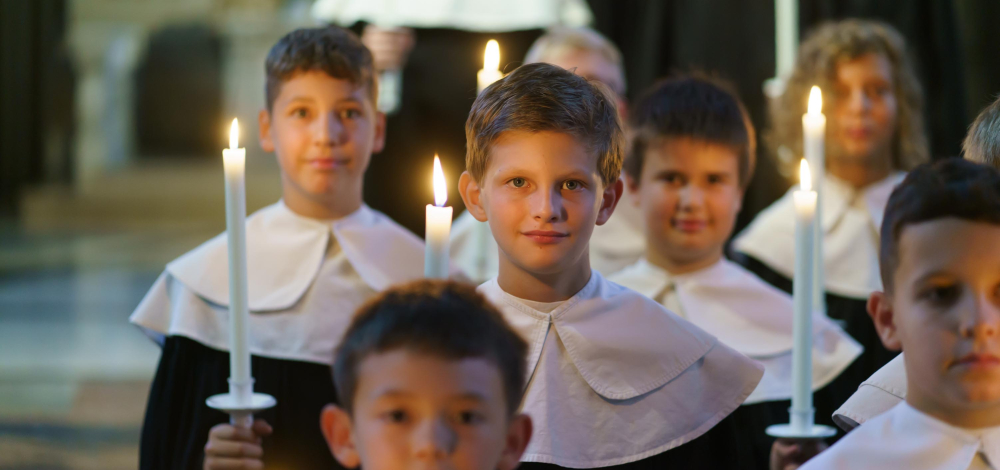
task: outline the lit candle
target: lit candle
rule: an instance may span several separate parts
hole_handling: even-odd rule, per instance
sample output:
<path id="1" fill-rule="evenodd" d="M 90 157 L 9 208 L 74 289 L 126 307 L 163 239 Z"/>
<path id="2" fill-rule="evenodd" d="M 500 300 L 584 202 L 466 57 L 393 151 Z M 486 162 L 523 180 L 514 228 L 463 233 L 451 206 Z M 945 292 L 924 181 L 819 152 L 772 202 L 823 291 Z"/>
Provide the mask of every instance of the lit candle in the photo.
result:
<path id="1" fill-rule="evenodd" d="M 435 154 L 433 174 L 434 205 L 428 204 L 426 208 L 425 249 L 425 261 L 424 274 L 426 278 L 444 279 L 448 277 L 449 271 L 449 239 L 452 220 L 452 206 L 445 207 L 447 196 L 447 188 L 439 157 Z"/>
<path id="2" fill-rule="evenodd" d="M 822 184 L 825 178 L 825 163 L 824 144 L 826 124 L 826 119 L 822 112 L 822 96 L 820 88 L 814 85 L 811 90 L 808 102 L 807 113 L 802 116 L 803 130 L 803 142 L 804 154 L 813 175 L 813 186 L 817 195 L 816 214 L 814 218 L 813 265 L 813 287 L 812 291 L 813 309 L 822 314 L 826 315 L 824 277 L 822 210 Z"/>
<path id="3" fill-rule="evenodd" d="M 794 307 L 793 330 L 793 379 L 792 404 L 790 412 L 792 430 L 804 431 L 811 429 L 814 423 L 811 386 L 812 382 L 812 292 L 813 262 L 813 238 L 817 193 L 813 191 L 809 165 L 804 158 L 800 165 L 800 190 L 793 192 L 795 215 L 795 266 L 793 286 L 793 303 Z"/>
<path id="4" fill-rule="evenodd" d="M 227 235 L 228 241 L 230 320 L 230 374 L 229 385 L 230 395 L 234 396 L 238 403 L 249 405 L 253 391 L 253 380 L 250 373 L 250 353 L 248 347 L 248 292 L 245 225 L 246 215 L 245 192 L 245 148 L 238 148 L 238 124 L 235 118 L 232 123 L 230 135 L 230 148 L 223 151 L 225 178 Z"/>
<path id="5" fill-rule="evenodd" d="M 477 94 L 480 93 L 491 84 L 504 77 L 499 69 L 500 55 L 498 41 L 490 39 L 486 45 L 484 57 L 484 65 L 483 69 L 479 70 L 477 74 Z"/>

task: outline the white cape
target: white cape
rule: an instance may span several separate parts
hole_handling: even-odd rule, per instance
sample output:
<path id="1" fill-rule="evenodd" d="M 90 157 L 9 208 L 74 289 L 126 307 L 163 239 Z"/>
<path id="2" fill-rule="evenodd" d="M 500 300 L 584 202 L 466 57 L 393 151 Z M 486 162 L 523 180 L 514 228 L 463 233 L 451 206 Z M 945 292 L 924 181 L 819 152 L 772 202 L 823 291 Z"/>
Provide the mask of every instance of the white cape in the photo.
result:
<path id="1" fill-rule="evenodd" d="M 673 296 L 684 318 L 737 351 L 763 364 L 765 368 L 764 377 L 744 404 L 790 399 L 792 390 L 793 304 L 789 295 L 768 284 L 742 267 L 730 261 L 723 259 L 711 266 L 698 271 L 675 276 L 643 259 L 608 279 L 662 303 L 667 296 Z M 826 317 L 818 314 L 813 316 L 813 390 L 818 390 L 833 380 L 860 355 L 864 348 Z"/>
<path id="2" fill-rule="evenodd" d="M 504 292 L 494 279 L 480 286 L 479 291 L 494 303 L 529 345 L 528 369 L 529 379 L 521 409 L 532 417 L 536 430 L 521 461 L 549 463 L 572 468 L 594 468 L 634 462 L 672 449 L 701 436 L 742 404 L 758 384 L 764 367 L 727 347 L 708 334 L 644 296 L 604 279 L 594 270 L 585 288 L 548 313 L 532 309 L 523 301 Z"/>
<path id="3" fill-rule="evenodd" d="M 828 292 L 849 298 L 867 299 L 871 292 L 881 290 L 881 281 L 878 265 L 879 234 L 886 204 L 892 191 L 905 177 L 905 173 L 896 173 L 859 191 L 828 175 L 822 184 L 822 219 L 825 278 L 825 287 Z M 754 220 L 734 241 L 734 249 L 755 258 L 790 280 L 794 274 L 794 231 L 795 215 L 792 197 L 793 189 L 757 216 Z"/>
<path id="4" fill-rule="evenodd" d="M 420 278 L 423 274 L 423 243 L 414 235 L 384 215 L 365 206 L 345 217 L 331 222 L 299 216 L 280 202 L 253 213 L 246 222 L 250 344 L 251 353 L 277 358 L 332 363 L 333 350 L 355 309 L 377 292 L 393 284 Z M 167 335 L 182 335 L 221 350 L 228 350 L 228 313 L 229 298 L 227 237 L 223 233 L 168 264 L 165 271 L 157 280 L 130 317 L 131 322 L 141 327 L 154 339 Z"/>
<path id="5" fill-rule="evenodd" d="M 990 469 L 978 453 L 982 452 L 995 465 L 1000 462 L 1000 428 L 992 428 L 971 430 L 955 427 L 914 409 L 904 401 L 887 412 L 867 422 L 848 434 L 831 447 L 804 464 L 800 470 L 873 470 L 896 469 L 919 470 L 943 470 Z"/>
<path id="6" fill-rule="evenodd" d="M 833 419 L 839 427 L 848 431 L 885 412 L 905 400 L 907 389 L 907 381 L 903 354 L 899 354 L 862 383 L 857 390 L 839 409 L 834 412 Z"/>

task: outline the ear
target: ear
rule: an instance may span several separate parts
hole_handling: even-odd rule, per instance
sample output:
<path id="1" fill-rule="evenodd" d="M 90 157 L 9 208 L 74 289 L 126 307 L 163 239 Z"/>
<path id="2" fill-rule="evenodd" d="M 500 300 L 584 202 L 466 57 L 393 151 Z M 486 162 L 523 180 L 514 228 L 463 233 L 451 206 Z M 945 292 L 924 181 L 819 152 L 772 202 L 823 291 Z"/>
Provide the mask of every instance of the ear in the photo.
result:
<path id="1" fill-rule="evenodd" d="M 512 418 L 508 426 L 504 449 L 501 455 L 500 460 L 496 466 L 497 470 L 512 470 L 519 466 L 520 462 L 520 458 L 524 452 L 529 442 L 533 432 L 533 425 L 530 417 L 525 414 L 518 414 Z"/>
<path id="2" fill-rule="evenodd" d="M 262 149 L 266 152 L 272 153 L 275 149 L 271 131 L 271 117 L 269 111 L 265 109 L 261 109 L 258 114 L 259 142 Z"/>
<path id="3" fill-rule="evenodd" d="M 605 188 L 602 197 L 602 201 L 597 220 L 595 225 L 604 225 L 610 218 L 621 197 L 624 190 L 624 184 L 619 177 L 614 183 Z"/>
<path id="4" fill-rule="evenodd" d="M 464 171 L 460 177 L 459 182 L 459 192 L 468 211 L 478 221 L 483 222 L 487 222 L 487 214 L 484 208 L 483 202 L 481 197 L 482 193 L 479 185 L 468 171 Z"/>
<path id="5" fill-rule="evenodd" d="M 639 193 L 640 185 L 639 179 L 633 177 L 627 173 L 626 173 L 624 178 L 625 184 L 627 190 L 631 196 L 631 202 L 633 206 L 638 207 L 640 206 L 640 191 Z"/>
<path id="6" fill-rule="evenodd" d="M 867 310 L 871 318 L 883 344 L 888 350 L 898 351 L 902 349 L 902 345 L 898 333 L 898 329 L 894 319 L 894 311 L 892 305 L 891 296 L 882 291 L 876 291 L 871 294 L 867 303 Z"/>
<path id="7" fill-rule="evenodd" d="M 387 120 L 385 113 L 376 111 L 375 116 L 375 132 L 373 138 L 373 144 L 372 153 L 379 153 L 385 148 L 385 142 L 387 126 L 386 122 Z"/>
<path id="8" fill-rule="evenodd" d="M 346 468 L 356 468 L 360 466 L 360 458 L 355 441 L 351 419 L 347 412 L 333 404 L 327 404 L 321 412 L 321 429 L 331 451 L 335 458 Z"/>

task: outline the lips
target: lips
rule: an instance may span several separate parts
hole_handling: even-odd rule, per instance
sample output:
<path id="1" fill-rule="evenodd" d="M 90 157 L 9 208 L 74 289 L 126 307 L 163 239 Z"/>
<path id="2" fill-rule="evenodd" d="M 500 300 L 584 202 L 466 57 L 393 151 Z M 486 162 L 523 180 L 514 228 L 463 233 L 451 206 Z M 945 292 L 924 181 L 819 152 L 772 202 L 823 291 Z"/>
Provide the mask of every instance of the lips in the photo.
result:
<path id="1" fill-rule="evenodd" d="M 704 230 L 707 226 L 707 221 L 696 219 L 675 219 L 673 222 L 674 227 L 683 232 L 688 233 L 695 233 Z"/>
<path id="2" fill-rule="evenodd" d="M 567 238 L 569 234 L 555 231 L 534 230 L 532 231 L 523 232 L 522 234 L 538 244 L 553 244 L 558 243 Z"/>
<path id="3" fill-rule="evenodd" d="M 318 170 L 332 170 L 346 167 L 351 161 L 349 158 L 316 158 L 307 160 L 307 164 L 311 167 Z"/>
<path id="4" fill-rule="evenodd" d="M 1000 357 L 990 354 L 978 353 L 974 353 L 962 357 L 954 364 L 961 366 L 978 369 L 983 368 L 991 368 L 1000 366 Z"/>

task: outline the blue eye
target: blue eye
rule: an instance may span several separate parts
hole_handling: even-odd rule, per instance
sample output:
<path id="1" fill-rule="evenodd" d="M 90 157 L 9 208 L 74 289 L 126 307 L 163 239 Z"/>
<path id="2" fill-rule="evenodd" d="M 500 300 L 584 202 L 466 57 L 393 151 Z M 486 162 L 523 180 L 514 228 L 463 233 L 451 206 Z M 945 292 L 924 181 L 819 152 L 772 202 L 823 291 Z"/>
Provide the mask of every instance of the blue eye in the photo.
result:
<path id="1" fill-rule="evenodd" d="M 525 179 L 520 177 L 515 177 L 517 178 L 512 178 L 509 182 L 513 187 L 517 188 L 521 188 L 525 186 L 526 185 L 526 181 Z"/>
<path id="2" fill-rule="evenodd" d="M 564 188 L 571 191 L 577 190 L 582 188 L 582 183 L 578 181 L 572 180 L 568 181 L 566 181 L 563 185 Z"/>

